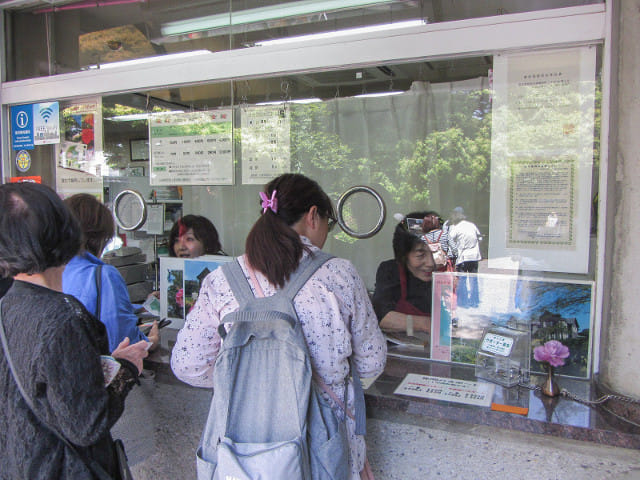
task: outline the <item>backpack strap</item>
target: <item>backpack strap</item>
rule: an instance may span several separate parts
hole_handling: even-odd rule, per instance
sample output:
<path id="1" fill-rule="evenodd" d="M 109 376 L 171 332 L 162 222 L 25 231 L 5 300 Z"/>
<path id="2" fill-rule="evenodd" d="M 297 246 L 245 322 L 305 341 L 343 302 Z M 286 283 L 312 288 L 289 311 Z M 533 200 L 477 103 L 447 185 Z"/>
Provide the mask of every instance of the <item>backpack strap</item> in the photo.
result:
<path id="1" fill-rule="evenodd" d="M 234 296 L 238 302 L 241 308 L 245 304 L 255 297 L 254 296 L 252 291 L 237 258 L 233 262 L 229 262 L 222 265 L 222 270 L 233 292 Z"/>
<path id="2" fill-rule="evenodd" d="M 234 261 L 223 264 L 221 268 L 233 293 L 234 296 L 238 302 L 241 310 L 254 296 L 253 293 L 237 258 Z M 222 321 L 221 321 L 218 327 L 218 333 L 223 340 L 226 336 L 227 332 Z"/>
<path id="3" fill-rule="evenodd" d="M 290 278 L 283 290 L 283 294 L 288 296 L 292 300 L 300 289 L 308 280 L 318 268 L 328 261 L 332 256 L 324 252 L 320 251 L 307 258 Z M 354 407 L 355 433 L 358 435 L 366 435 L 366 410 L 363 390 L 361 381 L 356 367 L 351 356 L 349 360 L 354 392 Z M 346 415 L 352 416 L 346 407 L 346 402 L 348 390 L 348 381 L 345 387 L 345 401 L 342 407 L 340 402 L 334 400 L 342 408 Z M 315 374 L 314 378 L 323 390 L 327 391 L 328 387 L 322 380 L 319 375 Z"/>
<path id="4" fill-rule="evenodd" d="M 315 272 L 319 268 L 330 259 L 334 257 L 326 252 L 319 251 L 312 254 L 304 260 L 292 274 L 281 292 L 290 299 L 292 300 L 309 279 Z"/>
<path id="5" fill-rule="evenodd" d="M 305 259 L 291 275 L 287 283 L 280 293 L 292 301 L 299 290 L 307 281 L 319 267 L 333 256 L 320 251 Z M 222 267 L 223 272 L 241 309 L 248 303 L 255 298 L 245 274 L 236 257 L 235 261 L 226 263 Z M 218 334 L 224 339 L 227 333 L 222 321 L 218 327 Z"/>

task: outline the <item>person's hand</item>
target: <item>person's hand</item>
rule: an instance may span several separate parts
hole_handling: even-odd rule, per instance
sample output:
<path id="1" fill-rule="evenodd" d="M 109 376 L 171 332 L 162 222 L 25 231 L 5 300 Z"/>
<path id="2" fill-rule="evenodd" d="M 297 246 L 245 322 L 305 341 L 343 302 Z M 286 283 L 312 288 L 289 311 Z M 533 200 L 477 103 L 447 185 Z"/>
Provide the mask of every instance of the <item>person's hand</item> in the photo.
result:
<path id="1" fill-rule="evenodd" d="M 155 350 L 158 346 L 160 341 L 160 333 L 157 320 L 154 320 L 153 324 L 147 336 L 148 340 L 152 343 L 151 347 L 148 349 L 151 351 Z"/>
<path id="2" fill-rule="evenodd" d="M 128 361 L 135 365 L 138 370 L 138 375 L 143 371 L 143 359 L 147 357 L 148 355 L 149 342 L 142 340 L 134 344 L 130 344 L 130 340 L 127 336 L 112 353 L 112 356 L 117 359 L 120 358 Z"/>
<path id="3" fill-rule="evenodd" d="M 160 292 L 158 291 L 153 291 L 148 295 L 147 299 L 148 298 L 152 296 L 157 297 L 155 298 L 160 299 Z"/>

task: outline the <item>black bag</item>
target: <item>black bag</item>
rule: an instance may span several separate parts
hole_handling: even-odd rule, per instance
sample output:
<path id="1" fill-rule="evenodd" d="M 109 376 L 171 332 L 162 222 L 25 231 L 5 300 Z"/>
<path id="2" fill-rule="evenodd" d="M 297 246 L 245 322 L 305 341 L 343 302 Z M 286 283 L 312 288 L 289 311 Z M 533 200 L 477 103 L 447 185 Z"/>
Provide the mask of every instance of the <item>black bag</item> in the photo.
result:
<path id="1" fill-rule="evenodd" d="M 114 442 L 116 453 L 120 480 L 134 480 L 128 464 L 128 459 L 124 449 L 124 445 L 121 439 L 116 439 Z"/>

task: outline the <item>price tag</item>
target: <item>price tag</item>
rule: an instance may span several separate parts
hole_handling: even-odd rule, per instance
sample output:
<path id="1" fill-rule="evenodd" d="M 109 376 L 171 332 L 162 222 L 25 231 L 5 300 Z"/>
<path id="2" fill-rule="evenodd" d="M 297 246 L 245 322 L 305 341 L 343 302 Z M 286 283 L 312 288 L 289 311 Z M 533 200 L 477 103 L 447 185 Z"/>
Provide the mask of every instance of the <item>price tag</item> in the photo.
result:
<path id="1" fill-rule="evenodd" d="M 487 333 L 484 338 L 481 347 L 482 350 L 486 351 L 502 356 L 506 357 L 510 355 L 514 342 L 514 338 L 499 335 L 492 333 Z"/>

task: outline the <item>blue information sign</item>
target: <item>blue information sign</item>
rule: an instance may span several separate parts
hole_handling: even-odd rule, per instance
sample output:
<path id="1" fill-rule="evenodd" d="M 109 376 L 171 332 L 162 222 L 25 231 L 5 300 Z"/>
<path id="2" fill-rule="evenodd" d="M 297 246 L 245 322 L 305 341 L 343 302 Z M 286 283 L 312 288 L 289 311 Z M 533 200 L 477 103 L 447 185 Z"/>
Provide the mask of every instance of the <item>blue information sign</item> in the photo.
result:
<path id="1" fill-rule="evenodd" d="M 12 150 L 29 150 L 34 149 L 33 120 L 33 105 L 29 104 L 30 105 L 11 106 Z"/>

